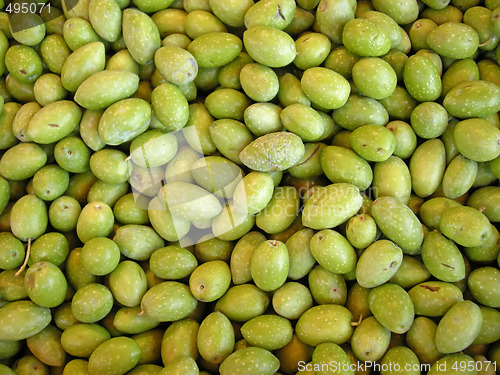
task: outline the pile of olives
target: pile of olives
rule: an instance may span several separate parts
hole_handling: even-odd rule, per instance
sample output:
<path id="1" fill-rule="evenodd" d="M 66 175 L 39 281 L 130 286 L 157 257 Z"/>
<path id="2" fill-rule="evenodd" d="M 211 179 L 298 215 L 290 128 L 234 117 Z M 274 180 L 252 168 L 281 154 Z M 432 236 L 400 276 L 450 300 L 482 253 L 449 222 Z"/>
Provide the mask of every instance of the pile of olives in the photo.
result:
<path id="1" fill-rule="evenodd" d="M 500 163 L 500 0 L 57 0 L 0 2 L 0 338 L 0 374 L 125 375 L 313 375 L 398 375 L 494 375 L 500 365 Z"/>

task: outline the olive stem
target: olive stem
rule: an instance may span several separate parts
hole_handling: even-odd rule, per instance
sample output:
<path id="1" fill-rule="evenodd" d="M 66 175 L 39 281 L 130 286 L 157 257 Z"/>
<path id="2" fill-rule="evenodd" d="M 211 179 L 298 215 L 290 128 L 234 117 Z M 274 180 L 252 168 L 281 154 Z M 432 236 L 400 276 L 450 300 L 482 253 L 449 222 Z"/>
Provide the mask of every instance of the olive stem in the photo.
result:
<path id="1" fill-rule="evenodd" d="M 20 268 L 15 274 L 16 277 L 20 275 L 26 267 L 30 255 L 31 243 L 31 238 L 28 238 L 28 242 L 27 247 L 25 259 L 23 263 Z"/>
<path id="2" fill-rule="evenodd" d="M 360 325 L 363 319 L 363 315 L 361 313 L 359 319 L 357 322 L 352 322 L 349 324 L 353 327 L 356 327 Z"/>
<path id="3" fill-rule="evenodd" d="M 494 36 L 495 35 L 491 35 L 489 39 L 483 43 L 478 45 L 478 47 L 483 47 L 487 45 L 493 40 Z"/>

